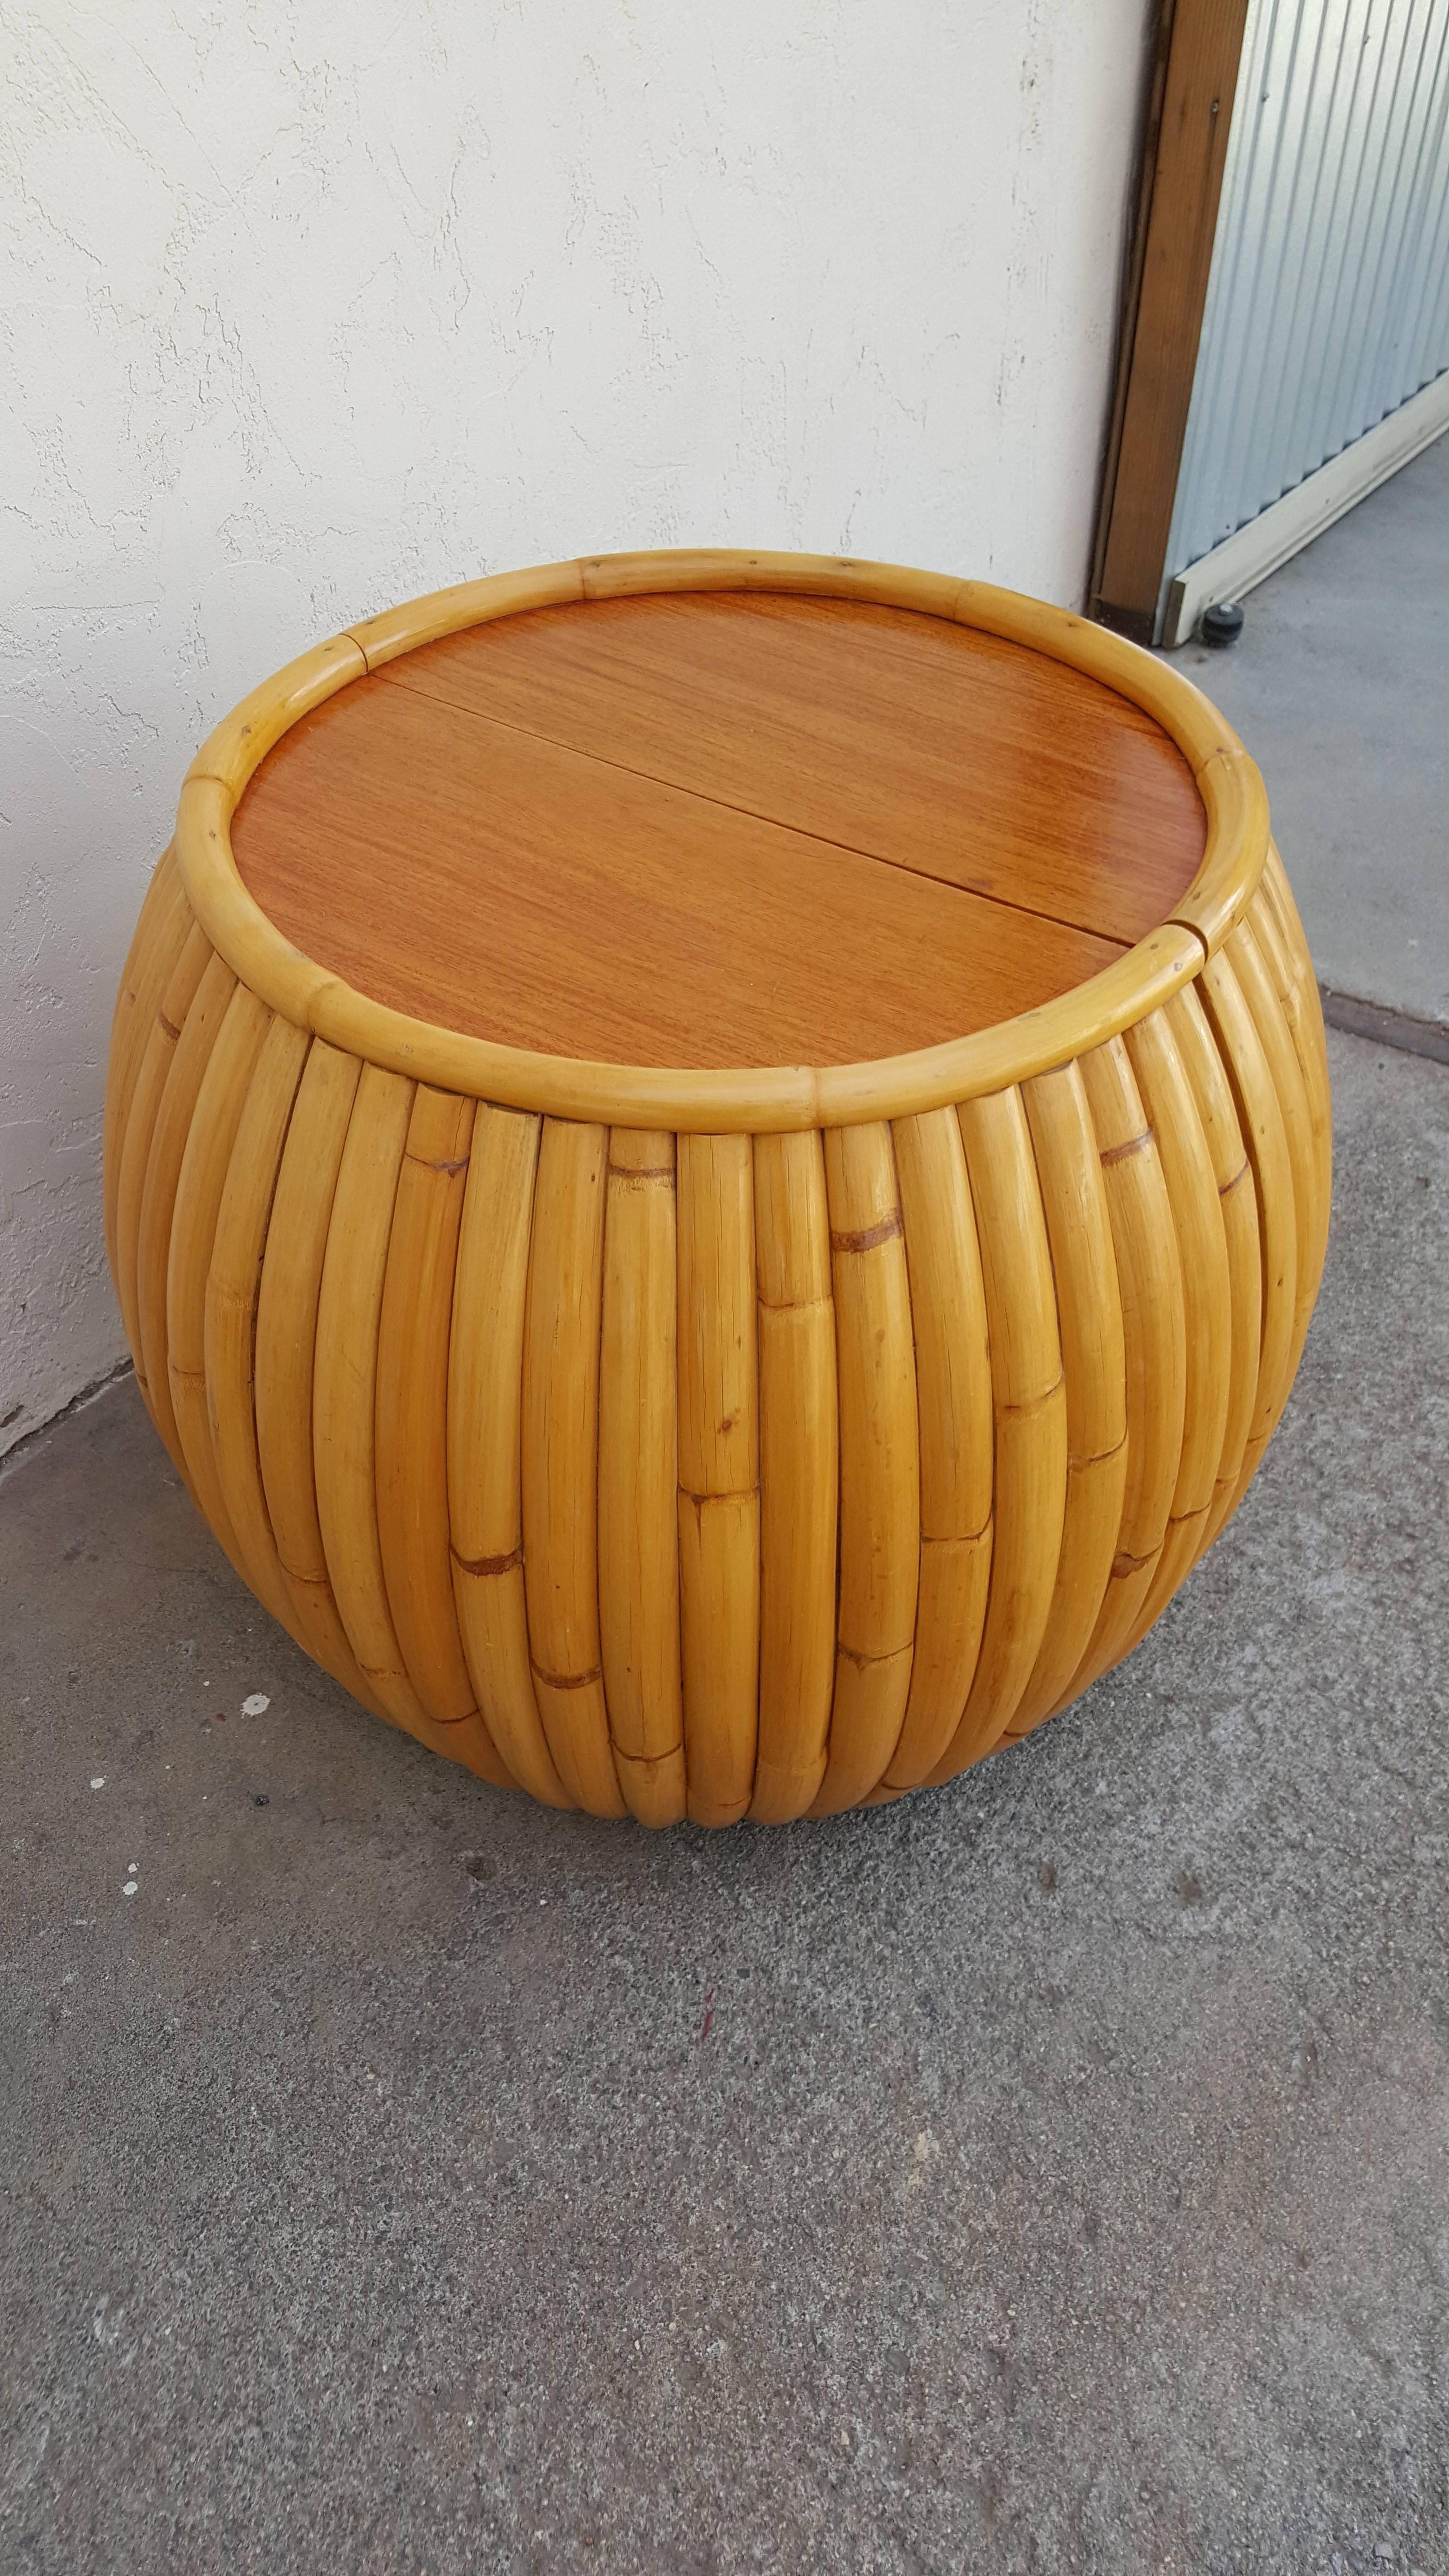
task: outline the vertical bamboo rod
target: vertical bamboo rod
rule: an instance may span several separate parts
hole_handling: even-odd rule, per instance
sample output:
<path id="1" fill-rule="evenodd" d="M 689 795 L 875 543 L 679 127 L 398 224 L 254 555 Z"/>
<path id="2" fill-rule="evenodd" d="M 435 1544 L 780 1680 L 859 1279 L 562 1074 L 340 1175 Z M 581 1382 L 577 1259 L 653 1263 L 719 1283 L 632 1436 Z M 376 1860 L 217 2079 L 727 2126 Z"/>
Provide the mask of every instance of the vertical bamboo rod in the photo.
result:
<path id="1" fill-rule="evenodd" d="M 218 1482 L 245 1578 L 274 1617 L 306 1644 L 284 1578 L 267 1509 L 258 1454 L 254 1386 L 254 1342 L 263 1257 L 283 1149 L 310 1042 L 308 1032 L 277 1015 L 265 1035 L 237 1131 L 218 1214 L 205 1289 L 204 1360 L 207 1407 Z"/>
<path id="2" fill-rule="evenodd" d="M 1327 1159 L 1324 1175 L 1327 1195 L 1331 1190 L 1332 1129 L 1330 1082 L 1325 1024 L 1310 950 L 1277 846 L 1270 842 L 1259 891 L 1248 916 L 1258 922 L 1260 905 L 1267 908 L 1276 927 L 1282 970 L 1281 987 L 1314 1105 L 1315 1135 L 1321 1132 Z"/>
<path id="3" fill-rule="evenodd" d="M 910 1687 L 901 1735 L 882 1786 L 902 1790 L 925 1780 L 951 1742 L 964 1710 L 977 1663 L 985 1620 L 991 1559 L 994 1428 L 989 1341 L 981 1260 L 959 1120 L 950 1107 L 894 1123 L 893 1138 L 904 1230 L 916 1359 L 920 1446 L 920 1583 Z"/>
<path id="4" fill-rule="evenodd" d="M 370 1063 L 361 1068 L 333 1194 L 318 1300 L 312 1402 L 313 1459 L 318 1517 L 331 1591 L 351 1648 L 371 1690 L 394 1722 L 440 1750 L 447 1732 L 432 1725 L 407 1675 L 388 1600 L 378 1527 L 375 1422 L 380 1320 L 394 1203 L 410 1124 L 415 1085 Z"/>
<path id="5" fill-rule="evenodd" d="M 202 1079 L 238 983 L 220 956 L 213 955 L 205 968 L 172 1053 L 154 1123 L 139 1214 L 135 1293 L 142 1371 L 156 1425 L 188 1484 L 190 1475 L 173 1408 L 167 1357 L 167 1282 L 173 1214 L 178 1180 Z"/>
<path id="6" fill-rule="evenodd" d="M 1202 1544 L 1209 1545 L 1236 1487 L 1250 1430 L 1259 1378 L 1262 1311 L 1262 1272 L 1257 1203 L 1250 1164 L 1230 1086 L 1195 983 L 1173 998 L 1167 1009 L 1210 1154 L 1224 1228 L 1230 1283 L 1230 1369 L 1227 1413 L 1215 1486 Z"/>
<path id="7" fill-rule="evenodd" d="M 1198 980 L 1204 1006 L 1233 1094 L 1253 1174 L 1262 1265 L 1262 1294 L 1259 1374 L 1249 1432 L 1237 1481 L 1225 1502 L 1219 1496 L 1209 1523 L 1214 1537 L 1241 1500 L 1290 1390 L 1294 1363 L 1298 1227 L 1292 1163 L 1281 1106 L 1260 1037 L 1225 949 L 1209 958 Z"/>
<path id="8" fill-rule="evenodd" d="M 614 1129 L 609 1136 L 605 1218 L 598 1424 L 598 1545 L 600 1642 L 604 1692 L 617 1782 L 636 1820 L 653 1827 L 676 1823 L 685 1813 L 686 1769 L 681 1678 L 675 1156 L 673 1133 Z"/>
<path id="9" fill-rule="evenodd" d="M 538 1703 L 554 1766 L 575 1803 L 600 1816 L 626 1813 L 613 1760 L 603 1682 L 597 1582 L 597 1490 L 598 1412 L 607 1129 L 546 1117 L 541 1134 L 528 1276 L 523 1373 L 522 1473 L 525 1585 L 531 1653 Z"/>
<path id="10" fill-rule="evenodd" d="M 836 1322 L 840 1425 L 840 1575 L 836 1670 L 825 1774 L 810 1813 L 838 1814 L 882 1780 L 899 1741 L 909 1692 L 919 1581 L 920 1537 L 919 1427 L 908 1272 L 891 1134 L 884 1122 L 826 1131 L 825 1161 Z"/>
<path id="11" fill-rule="evenodd" d="M 1104 1177 L 1080 1068 L 1074 1062 L 1022 1086 L 1052 1255 L 1065 1385 L 1068 1467 L 1062 1546 L 1048 1621 L 1037 1660 L 1007 1732 L 1019 1738 L 1055 1710 L 1088 1648 L 1102 1606 L 1117 1548 L 1127 1468 L 1126 1365 L 1122 1311 Z"/>
<path id="12" fill-rule="evenodd" d="M 524 1585 L 521 1489 L 521 1417 L 525 1298 L 540 1119 L 480 1103 L 475 1123 L 455 1274 L 449 1369 L 448 1464 L 452 1578 L 460 1633 L 478 1705 L 509 1772 L 535 1797 L 556 1808 L 572 1804 L 553 1763 L 540 1718 L 530 1665 Z"/>
<path id="13" fill-rule="evenodd" d="M 678 1144 L 679 1541 L 681 1582 L 684 1714 L 689 1816 L 700 1824 L 733 1824 L 751 1803 L 756 1768 L 759 1694 L 761 1529 L 753 1154 L 748 1135 L 683 1135 Z"/>
<path id="14" fill-rule="evenodd" d="M 1308 1121 L 1311 1166 L 1308 1271 L 1312 1291 L 1305 1302 L 1301 1286 L 1295 1308 L 1295 1342 L 1299 1355 L 1322 1277 L 1331 1220 L 1333 1161 L 1332 1109 L 1326 1035 L 1318 989 L 1301 923 L 1276 848 L 1270 843 L 1264 875 L 1244 923 L 1260 948 L 1266 980 L 1280 1004 L 1301 1074 Z"/>
<path id="15" fill-rule="evenodd" d="M 113 1018 L 105 1097 L 103 1131 L 103 1214 L 105 1238 L 113 1279 L 117 1268 L 117 1210 L 123 1142 L 142 1060 L 163 993 L 193 925 L 172 846 L 168 846 L 151 877 L 124 969 Z"/>
<path id="16" fill-rule="evenodd" d="M 1272 982 L 1251 923 L 1241 922 L 1224 944 L 1224 954 L 1231 965 L 1254 1022 L 1268 1064 L 1284 1122 L 1294 1183 L 1296 1263 L 1296 1290 L 1289 1384 L 1296 1372 L 1318 1288 L 1327 1227 L 1327 1206 L 1320 1203 L 1323 1163 L 1315 1148 L 1312 1115 L 1307 1088 L 1282 1004 Z"/>
<path id="17" fill-rule="evenodd" d="M 375 1418 L 376 1497 L 379 1545 L 393 1628 L 412 1689 L 434 1724 L 462 1723 L 474 1713 L 475 1700 L 457 1629 L 448 1546 L 446 1471 L 446 1395 L 453 1276 L 474 1116 L 473 1102 L 419 1083 L 413 1095 L 394 1199 L 378 1327 Z"/>
<path id="18" fill-rule="evenodd" d="M 824 1154 L 819 1131 L 760 1136 L 754 1140 L 761 1505 L 761 1574 L 759 1739 L 750 1815 L 759 1822 L 786 1823 L 807 1812 L 823 1780 L 835 1665 L 838 1480 L 837 1366 Z"/>
<path id="19" fill-rule="evenodd" d="M 180 1034 L 213 951 L 199 926 L 193 925 L 184 942 L 142 1043 L 124 1134 L 120 1141 L 120 1166 L 117 1184 L 113 1275 L 126 1334 L 143 1394 L 150 1407 L 141 1342 L 137 1296 L 141 1206 L 155 1123 Z"/>
<path id="20" fill-rule="evenodd" d="M 1152 1623 L 1201 1551 L 1220 1470 L 1231 1395 L 1232 1294 L 1226 1234 L 1213 1166 L 1191 1084 L 1169 1019 L 1159 1010 L 1127 1033 L 1126 1044 L 1143 1103 L 1157 1139 L 1179 1252 L 1185 1331 L 1185 1389 L 1183 1437 L 1166 1538 L 1132 1642 Z"/>
<path id="21" fill-rule="evenodd" d="M 198 1094 L 178 1175 L 168 1249 L 166 1301 L 166 1352 L 171 1403 L 194 1491 L 203 1514 L 234 1565 L 245 1575 L 244 1563 L 226 1508 L 216 1463 L 207 1403 L 205 1371 L 205 1317 L 207 1278 L 231 1154 L 272 1013 L 246 986 L 236 985 L 210 1054 Z"/>
<path id="22" fill-rule="evenodd" d="M 113 1007 L 108 1048 L 108 1088 L 117 1082 L 124 1058 L 134 1050 L 138 1027 L 142 1040 L 155 1002 L 137 1019 L 140 985 L 153 970 L 158 931 L 169 906 L 179 921 L 181 911 L 188 911 L 178 873 L 173 844 L 169 842 L 152 869 L 127 949 Z M 118 1098 L 109 1104 L 104 1136 L 110 1141 Z M 176 942 L 177 954 L 182 940 L 179 935 Z"/>
<path id="23" fill-rule="evenodd" d="M 287 1132 L 265 1242 L 258 1295 L 254 1358 L 258 1460 L 267 1512 L 296 1626 L 309 1652 L 362 1703 L 378 1714 L 390 1714 L 357 1663 L 333 1596 L 318 1513 L 313 1428 L 315 1349 L 321 1283 L 337 1180 L 362 1067 L 359 1060 L 315 1039 L 308 1054 Z"/>
<path id="24" fill-rule="evenodd" d="M 1270 903 L 1279 922 L 1284 940 L 1307 984 L 1316 996 L 1317 986 L 1313 974 L 1311 950 L 1277 843 L 1270 839 L 1259 885 Z M 1326 1059 L 1326 1033 L 1320 1008 L 1317 1019 L 1319 1039 Z"/>
<path id="25" fill-rule="evenodd" d="M 1326 1253 L 1332 1190 L 1332 1119 L 1325 1037 L 1317 987 L 1307 955 L 1286 932 L 1271 877 L 1267 876 L 1248 911 L 1245 923 L 1262 956 L 1265 975 L 1279 1003 L 1298 1063 L 1307 1107 L 1313 1180 L 1314 1233 L 1310 1257 L 1315 1299 Z"/>
<path id="26" fill-rule="evenodd" d="M 377 1532 L 388 1605 L 405 1673 L 443 1748 L 475 1773 L 498 1786 L 516 1786 L 476 1707 L 455 1612 L 449 1544 L 447 1465 L 447 1380 L 454 1270 L 474 1115 L 474 1102 L 421 1084 L 415 1090 L 395 1193 L 379 1317 L 374 1428 Z"/>
<path id="27" fill-rule="evenodd" d="M 1165 1541 L 1183 1445 L 1186 1389 L 1186 1331 L 1181 1263 L 1162 1162 L 1123 1041 L 1118 1038 L 1082 1058 L 1082 1073 L 1104 1173 L 1123 1314 L 1126 1362 L 1128 1462 L 1118 1546 L 1105 1599 L 1085 1655 L 1069 1684 L 1064 1700 L 1077 1697 L 1120 1658 L 1134 1632 Z"/>
<path id="28" fill-rule="evenodd" d="M 993 1551 L 985 1630 L 971 1691 L 956 1734 L 929 1776 L 932 1783 L 947 1779 L 991 1749 L 1012 1722 L 1040 1653 L 1055 1589 L 1065 1517 L 1067 1466 L 1066 1398 L 1051 1257 L 1039 1182 L 1021 1093 L 1015 1087 L 962 1105 L 958 1112 L 977 1219 L 991 1352 L 995 1446 Z"/>

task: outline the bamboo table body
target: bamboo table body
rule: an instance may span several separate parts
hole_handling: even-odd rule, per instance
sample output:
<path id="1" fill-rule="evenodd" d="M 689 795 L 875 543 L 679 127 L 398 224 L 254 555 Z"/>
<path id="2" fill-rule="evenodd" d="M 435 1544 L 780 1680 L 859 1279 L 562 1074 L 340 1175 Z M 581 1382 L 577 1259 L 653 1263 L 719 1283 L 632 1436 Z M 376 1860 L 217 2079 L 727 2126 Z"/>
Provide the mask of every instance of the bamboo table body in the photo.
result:
<path id="1" fill-rule="evenodd" d="M 304 1649 L 365 1706 L 488 1779 L 558 1806 L 657 1824 L 817 1817 L 942 1781 L 1048 1719 L 1133 1648 L 1237 1505 L 1287 1400 L 1320 1280 L 1330 1206 L 1330 1102 L 1318 992 L 1255 767 L 1211 706 L 1161 663 L 1083 620 L 983 585 L 844 560 L 718 553 L 605 558 L 482 581 L 374 619 L 308 654 L 242 704 L 198 755 L 140 917 L 117 1004 L 106 1106 L 106 1223 L 112 1270 L 142 1393 L 179 1471 L 240 1576 Z M 993 1024 L 866 1061 L 676 1068 L 503 1043 L 486 1031 L 410 1015 L 304 951 L 249 891 L 231 836 L 242 793 L 289 731 L 402 656 L 535 612 L 599 604 L 654 599 L 836 603 L 939 621 L 1101 684 L 1160 729 L 1202 805 L 1201 861 L 1162 915 L 1079 982 Z M 912 879 L 948 927 L 977 898 Z"/>

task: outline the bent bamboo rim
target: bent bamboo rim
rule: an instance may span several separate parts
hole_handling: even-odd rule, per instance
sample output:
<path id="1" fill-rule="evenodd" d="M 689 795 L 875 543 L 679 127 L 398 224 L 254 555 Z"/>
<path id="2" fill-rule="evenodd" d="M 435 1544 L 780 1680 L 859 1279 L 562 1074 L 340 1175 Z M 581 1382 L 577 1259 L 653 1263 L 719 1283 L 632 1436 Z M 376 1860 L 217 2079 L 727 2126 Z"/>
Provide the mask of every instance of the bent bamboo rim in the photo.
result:
<path id="1" fill-rule="evenodd" d="M 182 785 L 175 844 L 187 896 L 209 939 L 238 978 L 281 1014 L 337 1047 L 416 1080 L 505 1105 L 571 1119 L 695 1132 L 782 1132 L 909 1116 L 997 1091 L 1049 1070 L 1125 1031 L 1194 977 L 1242 917 L 1257 888 L 1268 848 L 1269 812 L 1261 775 L 1237 736 L 1202 693 L 1146 651 L 1078 616 L 1003 588 L 907 568 L 806 554 L 677 550 L 596 557 L 496 575 L 426 596 L 361 622 L 294 661 L 246 697 L 207 739 Z M 1101 973 L 1035 1009 L 944 1044 L 892 1057 L 821 1067 L 670 1069 L 570 1058 L 489 1041 L 401 1013 L 361 992 L 290 944 L 244 887 L 231 847 L 230 822 L 247 782 L 285 731 L 339 690 L 402 654 L 479 623 L 551 605 L 642 594 L 737 589 L 843 598 L 926 613 L 1016 642 L 1095 678 L 1154 718 L 1189 761 L 1208 821 L 1199 871 L 1167 919 Z"/>

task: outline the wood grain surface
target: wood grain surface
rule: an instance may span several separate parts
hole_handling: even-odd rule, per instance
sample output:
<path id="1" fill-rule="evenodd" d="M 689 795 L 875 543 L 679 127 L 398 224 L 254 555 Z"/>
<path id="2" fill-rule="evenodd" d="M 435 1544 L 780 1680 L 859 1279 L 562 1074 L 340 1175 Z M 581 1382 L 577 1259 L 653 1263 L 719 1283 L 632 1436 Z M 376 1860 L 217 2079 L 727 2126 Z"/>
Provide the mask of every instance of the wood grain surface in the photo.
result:
<path id="1" fill-rule="evenodd" d="M 544 609 L 472 629 L 403 657 L 306 715 L 264 761 L 235 815 L 232 844 L 247 888 L 295 946 L 381 1002 L 460 1031 L 559 1054 L 684 1067 L 848 1062 L 933 1045 L 1033 1008 L 1097 972 L 1169 913 L 1202 858 L 1205 816 L 1185 759 L 1152 719 L 1095 680 L 1002 639 L 915 613 L 849 602 L 727 592 L 636 598 Z"/>

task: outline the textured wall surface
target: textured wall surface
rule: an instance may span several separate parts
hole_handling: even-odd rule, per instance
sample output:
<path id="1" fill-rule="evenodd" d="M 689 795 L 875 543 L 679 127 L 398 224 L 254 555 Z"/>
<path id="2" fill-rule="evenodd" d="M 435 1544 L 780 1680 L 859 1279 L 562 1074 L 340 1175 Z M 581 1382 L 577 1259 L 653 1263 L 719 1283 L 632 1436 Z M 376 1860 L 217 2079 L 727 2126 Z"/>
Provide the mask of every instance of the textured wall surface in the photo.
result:
<path id="1" fill-rule="evenodd" d="M 1085 579 L 1143 55 L 1145 0 L 743 0 L 704 14 L 654 0 L 475 7 L 458 0 L 259 1 L 244 11 L 201 0 L 54 0 L 0 9 L 5 34 L 0 492 L 3 539 L 3 959 L 0 963 L 0 1449 L 113 1364 L 122 1349 L 101 1250 L 98 1155 L 105 1044 L 120 958 L 187 759 L 209 726 L 254 680 L 342 622 L 440 582 L 579 551 L 688 541 L 843 549 L 971 573 L 1074 603 Z"/>

